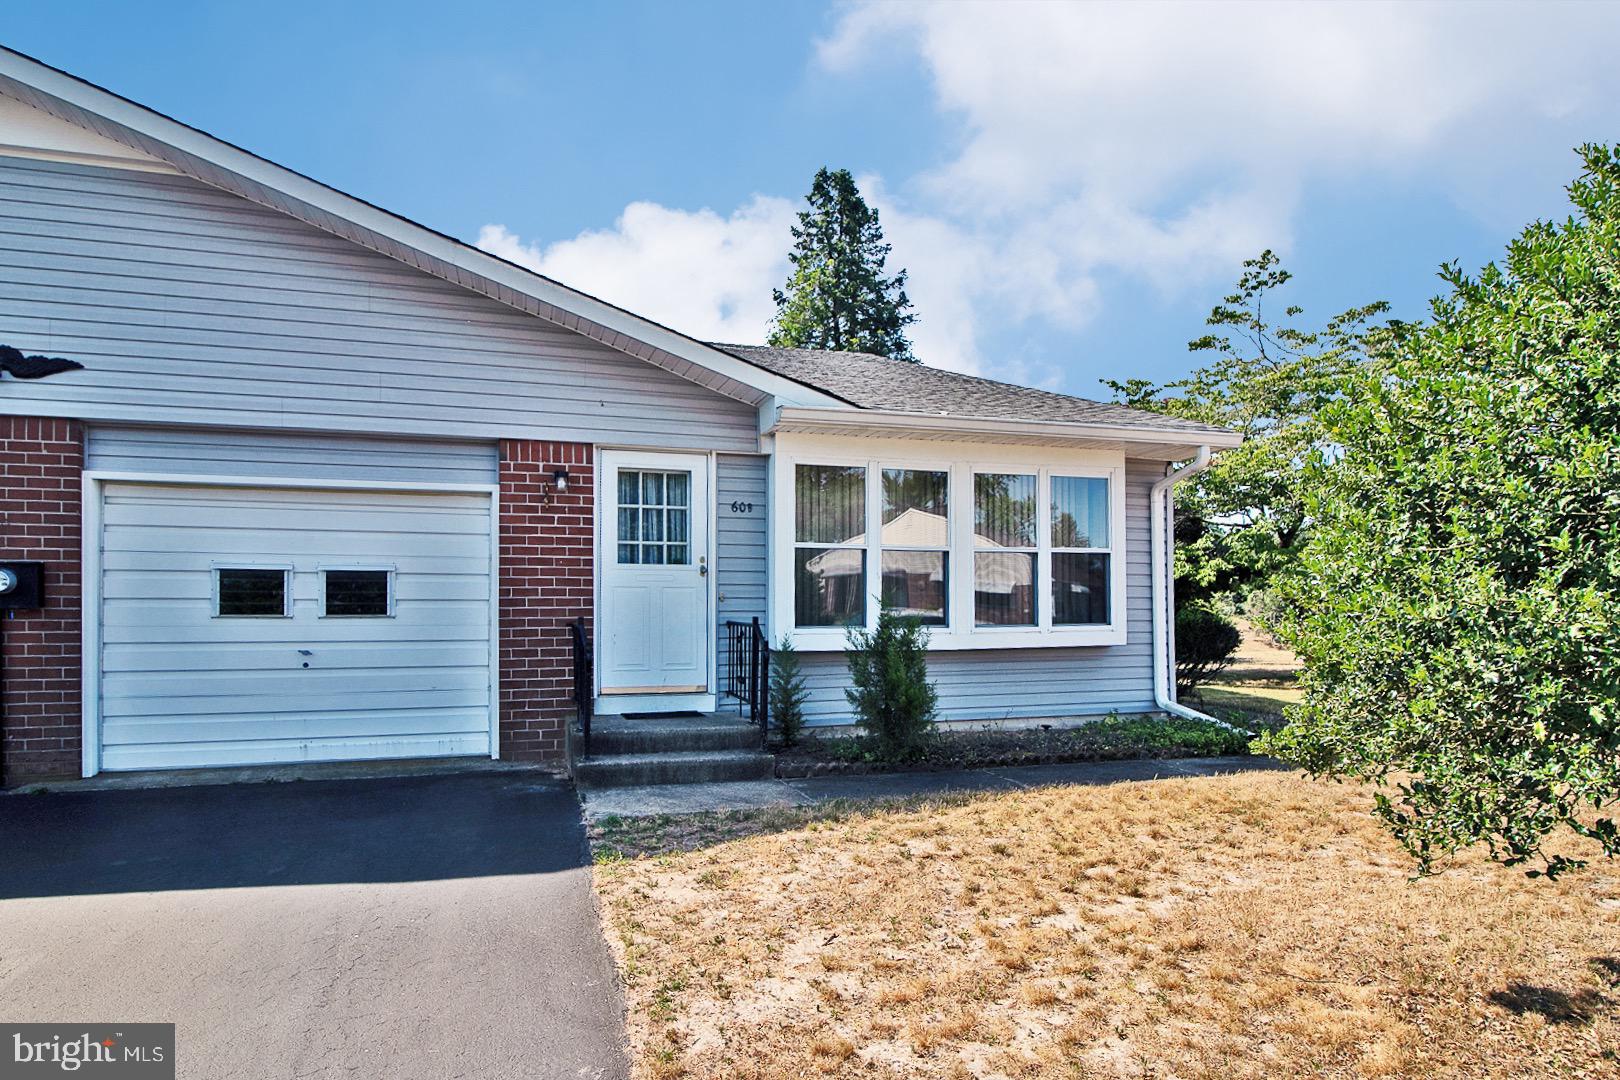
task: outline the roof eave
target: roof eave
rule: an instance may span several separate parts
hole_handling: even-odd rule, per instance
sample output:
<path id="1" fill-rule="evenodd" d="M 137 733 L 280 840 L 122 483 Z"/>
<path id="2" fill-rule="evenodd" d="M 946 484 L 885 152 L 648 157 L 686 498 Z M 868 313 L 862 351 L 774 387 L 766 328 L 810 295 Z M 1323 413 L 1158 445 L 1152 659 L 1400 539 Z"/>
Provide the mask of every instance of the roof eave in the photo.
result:
<path id="1" fill-rule="evenodd" d="M 463 287 L 575 331 L 725 395 L 755 405 L 770 400 L 835 409 L 849 407 L 838 398 L 737 357 L 342 192 L 25 55 L 0 47 L 0 91 L 60 118 L 166 161 L 185 175 L 276 210 Z"/>
<path id="2" fill-rule="evenodd" d="M 876 410 L 832 410 L 789 406 L 778 409 L 775 420 L 767 433 L 795 432 L 941 440 L 986 441 L 994 439 L 1061 445 L 1153 448 L 1155 456 L 1172 456 L 1184 448 L 1188 457 L 1204 445 L 1214 450 L 1236 447 L 1244 440 L 1239 433 L 1224 429 L 1196 431 L 1175 428 L 1062 421 L 1021 420 L 951 416 Z"/>

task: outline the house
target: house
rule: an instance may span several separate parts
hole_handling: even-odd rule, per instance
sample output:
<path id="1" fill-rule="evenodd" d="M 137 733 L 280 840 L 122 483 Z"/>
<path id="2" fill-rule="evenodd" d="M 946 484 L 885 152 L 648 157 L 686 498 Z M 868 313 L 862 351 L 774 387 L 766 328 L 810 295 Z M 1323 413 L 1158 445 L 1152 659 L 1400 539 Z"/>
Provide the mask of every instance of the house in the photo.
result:
<path id="1" fill-rule="evenodd" d="M 843 625 L 873 620 L 880 595 L 929 623 L 943 720 L 1026 718 L 1177 709 L 1171 698 L 1167 512 L 1173 465 L 1237 443 L 1228 430 L 865 355 L 702 343 L 328 187 L 31 58 L 0 49 L 0 344 L 84 365 L 43 379 L 0 378 L 0 559 L 44 563 L 44 606 L 11 611 L 5 629 L 4 765 L 7 781 L 67 773 L 461 755 L 565 763 L 578 707 L 603 716 L 724 708 L 730 641 L 753 627 L 804 650 L 813 724 L 845 723 Z"/>

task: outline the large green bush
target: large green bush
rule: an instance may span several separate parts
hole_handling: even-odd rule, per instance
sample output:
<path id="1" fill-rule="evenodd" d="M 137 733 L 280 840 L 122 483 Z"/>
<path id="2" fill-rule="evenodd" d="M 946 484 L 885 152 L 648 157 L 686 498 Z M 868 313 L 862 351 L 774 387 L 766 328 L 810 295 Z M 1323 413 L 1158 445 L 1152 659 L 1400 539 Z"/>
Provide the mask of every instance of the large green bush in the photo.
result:
<path id="1" fill-rule="evenodd" d="M 916 618 L 898 615 L 887 605 L 881 606 L 875 628 L 870 632 L 853 627 L 847 630 L 846 658 L 852 686 L 845 693 L 856 717 L 878 757 L 888 761 L 913 760 L 922 754 L 933 732 L 932 724 L 937 710 L 937 689 L 927 680 L 927 632 Z"/>
<path id="2" fill-rule="evenodd" d="M 1317 773 L 1392 782 L 1378 797 L 1378 811 L 1427 872 L 1463 845 L 1484 842 L 1495 859 L 1559 872 L 1576 861 L 1544 846 L 1551 834 L 1573 832 L 1597 841 L 1610 857 L 1620 852 L 1620 835 L 1607 812 L 1620 795 L 1620 245 L 1620 156 L 1613 147 L 1587 147 L 1584 172 L 1569 190 L 1578 213 L 1565 221 L 1533 224 L 1475 278 L 1445 267 L 1449 294 L 1435 301 L 1430 323 L 1401 330 L 1384 358 L 1323 415 L 1336 455 L 1314 465 L 1309 476 L 1311 531 L 1297 571 L 1278 586 L 1286 607 L 1277 629 L 1305 661 L 1304 701 L 1266 748 Z"/>
<path id="3" fill-rule="evenodd" d="M 1175 629 L 1176 665 L 1176 683 L 1178 696 L 1186 695 L 1230 665 L 1241 640 L 1240 631 L 1233 621 L 1219 612 L 1200 603 L 1177 608 Z"/>

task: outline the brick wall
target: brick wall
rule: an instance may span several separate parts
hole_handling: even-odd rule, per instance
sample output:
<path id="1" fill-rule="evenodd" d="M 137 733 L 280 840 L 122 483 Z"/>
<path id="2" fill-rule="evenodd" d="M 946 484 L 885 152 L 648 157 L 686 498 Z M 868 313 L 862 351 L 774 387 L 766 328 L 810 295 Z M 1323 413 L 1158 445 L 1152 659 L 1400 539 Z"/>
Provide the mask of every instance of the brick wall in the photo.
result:
<path id="1" fill-rule="evenodd" d="M 4 727 L 0 739 L 6 784 L 48 776 L 78 775 L 81 763 L 81 596 L 80 592 L 82 427 L 77 421 L 0 416 L 0 559 L 45 561 L 46 608 L 38 612 L 19 612 L 4 621 Z"/>
<path id="2" fill-rule="evenodd" d="M 574 713 L 570 622 L 582 615 L 590 628 L 593 615 L 593 519 L 594 483 L 591 445 L 503 439 L 500 464 L 500 756 L 507 760 L 564 761 L 565 735 Z M 544 495 L 558 467 L 568 468 L 568 494 Z"/>

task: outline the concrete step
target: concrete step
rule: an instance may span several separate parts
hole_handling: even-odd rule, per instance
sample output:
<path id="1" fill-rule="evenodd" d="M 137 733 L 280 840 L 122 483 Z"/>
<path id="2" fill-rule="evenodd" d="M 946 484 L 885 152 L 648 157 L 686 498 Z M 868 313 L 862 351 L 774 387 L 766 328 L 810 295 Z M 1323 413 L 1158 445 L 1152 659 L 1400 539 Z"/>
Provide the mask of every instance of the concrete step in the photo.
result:
<path id="1" fill-rule="evenodd" d="M 648 753 L 597 754 L 575 761 L 575 778 L 579 786 L 597 788 L 764 779 L 774 775 L 775 758 L 771 754 L 756 750 L 685 751 Z"/>
<path id="2" fill-rule="evenodd" d="M 588 756 L 682 752 L 739 750 L 758 750 L 761 745 L 760 729 L 735 715 L 710 713 L 697 716 L 677 716 L 631 719 L 620 716 L 598 716 L 593 719 Z"/>

